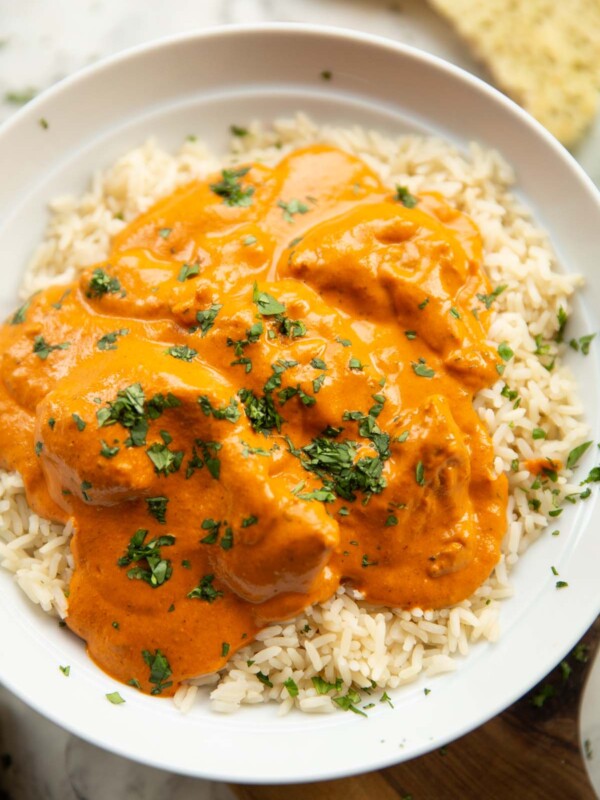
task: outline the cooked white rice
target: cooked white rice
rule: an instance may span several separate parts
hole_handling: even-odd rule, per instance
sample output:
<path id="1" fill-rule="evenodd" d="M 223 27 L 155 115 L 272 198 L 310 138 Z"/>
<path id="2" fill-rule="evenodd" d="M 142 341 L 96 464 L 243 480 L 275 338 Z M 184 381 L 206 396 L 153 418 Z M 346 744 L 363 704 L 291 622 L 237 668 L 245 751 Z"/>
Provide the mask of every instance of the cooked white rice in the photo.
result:
<path id="1" fill-rule="evenodd" d="M 536 335 L 551 341 L 556 332 L 558 308 L 569 309 L 569 299 L 580 280 L 556 271 L 556 260 L 547 238 L 510 191 L 515 176 L 499 155 L 473 144 L 466 155 L 438 139 L 408 136 L 392 139 L 358 128 L 319 127 L 301 115 L 266 128 L 255 122 L 246 137 L 234 139 L 227 162 L 258 160 L 273 164 L 291 149 L 317 141 L 334 144 L 363 158 L 389 185 L 404 184 L 414 193 L 433 188 L 476 220 L 484 239 L 484 263 L 493 285 L 508 285 L 494 305 L 489 339 L 496 344 L 507 342 L 516 355 L 507 364 L 503 379 L 478 394 L 474 404 L 494 439 L 497 472 L 507 472 L 511 489 L 502 557 L 490 578 L 468 599 L 453 607 L 435 611 L 376 608 L 356 600 L 342 588 L 328 602 L 308 608 L 300 618 L 264 629 L 254 642 L 235 655 L 221 673 L 202 677 L 179 689 L 175 700 L 182 710 L 189 710 L 198 692 L 209 690 L 214 711 L 236 711 L 241 705 L 277 701 L 282 715 L 295 706 L 306 712 L 327 712 L 336 709 L 330 695 L 319 695 L 310 679 L 317 674 L 332 683 L 341 677 L 345 693 L 350 687 L 394 689 L 419 677 L 455 670 L 474 642 L 498 638 L 500 601 L 512 594 L 508 571 L 547 525 L 548 512 L 559 505 L 564 496 L 579 489 L 569 483 L 571 472 L 564 469 L 550 489 L 530 489 L 534 477 L 519 463 L 531 457 L 547 457 L 566 463 L 568 453 L 585 438 L 587 431 L 573 378 L 560 359 L 563 345 L 551 345 L 551 355 L 536 355 Z M 94 176 L 91 187 L 82 197 L 64 196 L 53 201 L 46 237 L 35 253 L 24 279 L 23 295 L 57 282 L 71 281 L 82 268 L 107 257 L 112 236 L 161 197 L 192 178 L 203 178 L 223 166 L 223 160 L 208 152 L 203 143 L 189 138 L 176 156 L 165 152 L 153 140 L 125 155 L 111 168 Z M 66 593 L 73 567 L 69 546 L 70 529 L 41 519 L 28 508 L 20 476 L 0 471 L 0 565 L 11 572 L 31 601 L 61 618 L 67 614 Z M 520 405 L 500 394 L 505 382 L 520 393 Z M 290 677 L 299 686 L 298 697 L 292 698 L 284 684 Z M 554 352 L 558 355 L 552 372 L 543 366 Z M 547 438 L 533 440 L 533 429 L 543 427 Z M 258 672 L 268 677 L 271 687 L 257 679 Z"/>

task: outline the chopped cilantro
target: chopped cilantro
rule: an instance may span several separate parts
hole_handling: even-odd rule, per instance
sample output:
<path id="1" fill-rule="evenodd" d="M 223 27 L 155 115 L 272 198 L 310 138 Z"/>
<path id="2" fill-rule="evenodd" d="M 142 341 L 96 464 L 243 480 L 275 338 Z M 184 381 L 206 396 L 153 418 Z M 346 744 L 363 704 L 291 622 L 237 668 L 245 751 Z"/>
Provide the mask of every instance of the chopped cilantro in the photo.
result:
<path id="1" fill-rule="evenodd" d="M 567 458 L 566 467 L 569 469 L 573 469 L 577 464 L 579 460 L 591 445 L 593 441 L 589 441 L 581 444 L 570 451 Z"/>
<path id="2" fill-rule="evenodd" d="M 208 518 L 202 521 L 201 528 L 210 532 L 200 540 L 200 543 L 207 544 L 212 544 L 217 543 L 221 521 L 216 521 L 211 518 Z"/>
<path id="3" fill-rule="evenodd" d="M 100 297 L 107 294 L 115 294 L 122 290 L 119 280 L 115 277 L 111 277 L 106 271 L 101 268 L 96 268 L 93 272 L 92 277 L 89 282 L 86 297 L 91 298 Z"/>
<path id="4" fill-rule="evenodd" d="M 424 486 L 425 484 L 424 466 L 422 461 L 419 461 L 416 466 L 415 471 L 415 477 L 416 481 L 419 486 Z"/>
<path id="5" fill-rule="evenodd" d="M 595 338 L 596 334 L 595 333 L 583 336 L 578 339 L 571 339 L 569 342 L 570 347 L 576 351 L 580 351 L 584 355 L 588 355 L 591 343 L 594 338 Z"/>
<path id="6" fill-rule="evenodd" d="M 337 692 L 341 691 L 343 684 L 342 679 L 338 678 L 335 683 L 329 683 L 319 676 L 315 676 L 311 678 L 314 687 L 319 695 L 323 695 L 327 694 L 331 691 L 335 691 Z"/>
<path id="7" fill-rule="evenodd" d="M 87 424 L 77 413 L 73 413 L 72 416 L 73 421 L 74 421 L 79 432 L 81 432 L 85 429 Z"/>
<path id="8" fill-rule="evenodd" d="M 27 312 L 31 304 L 33 297 L 31 297 L 15 312 L 11 320 L 10 324 L 15 325 L 24 323 L 26 319 Z"/>
<path id="9" fill-rule="evenodd" d="M 223 596 L 223 591 L 214 588 L 213 583 L 215 575 L 211 574 L 203 576 L 198 586 L 188 593 L 187 596 L 190 599 L 199 599 L 209 603 L 212 603 Z"/>
<path id="10" fill-rule="evenodd" d="M 205 337 L 210 329 L 213 327 L 215 320 L 222 307 L 222 304 L 212 304 L 208 309 L 197 312 L 196 317 L 201 332 L 201 336 Z"/>
<path id="11" fill-rule="evenodd" d="M 251 186 L 244 188 L 238 179 L 243 177 L 250 171 L 250 167 L 243 167 L 235 169 L 223 169 L 221 172 L 222 180 L 216 183 L 210 184 L 210 189 L 216 194 L 222 197 L 224 204 L 230 206 L 247 207 L 251 205 L 253 196 L 255 189 Z"/>
<path id="12" fill-rule="evenodd" d="M 166 512 L 169 499 L 164 496 L 158 496 L 154 497 L 146 498 L 147 509 L 149 514 L 155 518 L 160 524 L 166 524 Z"/>
<path id="13" fill-rule="evenodd" d="M 364 369 L 364 366 L 358 358 L 352 357 L 349 361 L 348 365 L 350 370 L 361 371 Z"/>
<path id="14" fill-rule="evenodd" d="M 229 405 L 218 408 L 214 408 L 206 395 L 203 395 L 198 398 L 198 403 L 206 416 L 210 416 L 211 413 L 216 420 L 226 420 L 233 424 L 238 421 L 241 415 L 237 401 L 232 398 Z"/>
<path id="15" fill-rule="evenodd" d="M 327 377 L 324 372 L 315 379 L 313 379 L 312 383 L 313 391 L 315 394 L 319 392 L 323 385 Z"/>
<path id="16" fill-rule="evenodd" d="M 52 302 L 52 307 L 56 309 L 57 310 L 61 310 L 62 308 L 63 301 L 71 294 L 71 290 L 67 289 L 61 296 L 57 302 L 53 303 Z"/>
<path id="17" fill-rule="evenodd" d="M 179 470 L 184 455 L 184 451 L 172 451 L 164 444 L 160 443 L 156 443 L 147 448 L 146 452 L 153 464 L 157 474 L 162 474 L 166 476 Z"/>
<path id="18" fill-rule="evenodd" d="M 477 294 L 477 299 L 484 303 L 485 307 L 489 310 L 494 301 L 498 298 L 500 294 L 506 290 L 507 285 L 500 285 L 494 289 L 491 293 L 487 295 L 483 294 Z"/>
<path id="19" fill-rule="evenodd" d="M 414 208 L 418 203 L 418 198 L 411 194 L 406 186 L 396 185 L 396 193 L 394 199 L 402 203 L 405 207 L 410 208 Z"/>
<path id="20" fill-rule="evenodd" d="M 141 580 L 149 584 L 152 588 L 156 588 L 164 584 L 172 575 L 171 560 L 163 559 L 160 552 L 161 548 L 175 545 L 175 536 L 167 535 L 154 538 L 146 543 L 148 529 L 138 529 L 132 537 L 123 556 L 118 559 L 117 564 L 121 567 L 129 566 L 133 562 L 145 561 L 148 567 L 137 566 L 128 570 L 127 577 L 131 580 Z"/>
<path id="21" fill-rule="evenodd" d="M 587 483 L 598 482 L 600 481 L 600 467 L 596 466 L 591 469 L 586 479 L 582 481 L 582 485 Z"/>
<path id="22" fill-rule="evenodd" d="M 230 127 L 230 131 L 233 136 L 239 137 L 243 137 L 248 136 L 249 132 L 247 128 L 242 127 L 232 124 Z"/>
<path id="23" fill-rule="evenodd" d="M 374 457 L 364 457 L 354 461 L 358 445 L 350 440 L 338 441 L 322 437 L 317 437 L 300 451 L 302 465 L 307 471 L 315 473 L 323 481 L 325 490 L 329 493 L 333 492 L 344 500 L 355 501 L 357 490 L 367 494 L 380 493 L 386 484 L 382 474 L 383 470 L 382 454 L 387 456 L 385 433 L 374 433 L 374 429 L 362 420 L 358 430 L 363 435 L 376 436 L 383 453 Z"/>
<path id="24" fill-rule="evenodd" d="M 431 378 L 435 376 L 435 371 L 426 365 L 426 359 L 420 358 L 418 362 L 411 362 L 412 369 L 417 376 L 427 378 Z"/>
<path id="25" fill-rule="evenodd" d="M 386 702 L 392 708 L 394 708 L 392 701 L 388 694 L 384 691 L 380 699 L 380 702 Z M 427 694 L 431 690 L 425 690 Z"/>
<path id="26" fill-rule="evenodd" d="M 332 698 L 334 703 L 344 710 L 347 711 L 351 711 L 356 714 L 366 717 L 368 716 L 355 705 L 361 700 L 359 693 L 355 689 L 350 689 L 346 695 Z"/>
<path id="27" fill-rule="evenodd" d="M 172 232 L 172 228 L 164 227 L 159 230 L 159 236 L 164 239 L 167 239 L 171 233 Z"/>
<path id="28" fill-rule="evenodd" d="M 101 441 L 101 446 L 100 455 L 106 458 L 112 458 L 117 455 L 120 449 L 118 445 L 111 448 L 103 438 Z"/>
<path id="29" fill-rule="evenodd" d="M 281 303 L 269 294 L 265 292 L 260 292 L 256 283 L 255 282 L 253 292 L 253 301 L 257 306 L 259 313 L 265 316 L 271 316 L 283 313 L 285 310 L 285 305 Z"/>
<path id="30" fill-rule="evenodd" d="M 147 413 L 145 403 L 145 395 L 141 384 L 135 383 L 117 392 L 116 399 L 97 411 L 96 415 L 99 427 L 105 427 L 118 423 L 130 431 L 130 446 L 141 446 L 145 444 L 145 439 L 148 429 Z"/>
<path id="31" fill-rule="evenodd" d="M 560 306 L 557 312 L 557 316 L 558 328 L 555 335 L 555 340 L 559 343 L 563 341 L 564 330 L 568 321 L 568 316 L 564 308 Z"/>
<path id="32" fill-rule="evenodd" d="M 217 453 L 223 446 L 218 442 L 196 439 L 193 448 L 192 457 L 188 463 L 186 471 L 186 479 L 189 479 L 197 469 L 202 469 L 205 464 L 209 472 L 214 479 L 218 480 L 220 476 L 220 469 L 221 463 Z M 201 451 L 198 456 L 197 448 Z"/>
<path id="33" fill-rule="evenodd" d="M 5 102 L 15 105 L 24 105 L 29 102 L 38 94 L 38 90 L 32 87 L 29 87 L 20 91 L 7 91 L 4 96 Z"/>
<path id="34" fill-rule="evenodd" d="M 198 355 L 198 351 L 185 345 L 180 345 L 178 346 L 170 346 L 165 352 L 166 354 L 183 361 L 190 362 Z"/>
<path id="35" fill-rule="evenodd" d="M 105 695 L 107 699 L 110 703 L 116 705 L 123 704 L 126 702 L 116 690 L 115 692 L 109 693 Z"/>
<path id="36" fill-rule="evenodd" d="M 112 350 L 116 350 L 117 348 L 116 344 L 118 337 L 129 334 L 129 329 L 125 328 L 105 334 L 96 343 L 97 348 L 102 351 Z"/>
<path id="37" fill-rule="evenodd" d="M 290 697 L 294 698 L 298 696 L 299 692 L 298 686 L 294 680 L 290 677 L 283 684 L 287 690 Z"/>
<path id="38" fill-rule="evenodd" d="M 498 347 L 498 353 L 501 358 L 505 361 L 509 361 L 513 357 L 514 353 L 512 349 L 509 346 L 507 342 L 502 342 Z"/>
<path id="39" fill-rule="evenodd" d="M 228 551 L 233 547 L 234 543 L 233 529 L 231 527 L 227 526 L 220 540 L 220 545 L 223 550 Z"/>
<path id="40" fill-rule="evenodd" d="M 275 428 L 280 432 L 283 419 L 277 411 L 275 407 L 271 393 L 267 392 L 262 396 L 256 396 L 252 390 L 243 388 L 237 393 L 244 406 L 246 414 L 254 431 L 267 435 Z"/>
<path id="41" fill-rule="evenodd" d="M 65 342 L 55 345 L 51 345 L 47 343 L 43 336 L 39 335 L 35 337 L 33 345 L 33 352 L 42 360 L 46 360 L 52 351 L 65 350 L 69 348 L 71 343 L 69 342 Z"/>
<path id="42" fill-rule="evenodd" d="M 304 214 L 310 211 L 309 206 L 302 202 L 296 199 L 293 199 L 288 202 L 286 202 L 279 200 L 277 204 L 283 211 L 283 217 L 289 224 L 294 223 L 293 216 L 297 214 Z"/>
<path id="43" fill-rule="evenodd" d="M 60 671 L 67 677 L 69 677 L 70 673 L 70 666 L 68 665 L 66 666 L 59 666 Z"/>
<path id="44" fill-rule="evenodd" d="M 142 650 L 142 657 L 150 669 L 149 682 L 155 685 L 151 692 L 152 696 L 161 694 L 163 690 L 172 686 L 172 681 L 167 680 L 172 674 L 169 662 L 160 649 L 156 649 L 152 655 L 148 650 Z"/>
<path id="45" fill-rule="evenodd" d="M 181 268 L 177 280 L 182 283 L 191 278 L 199 274 L 199 263 L 191 264 L 184 263 Z"/>

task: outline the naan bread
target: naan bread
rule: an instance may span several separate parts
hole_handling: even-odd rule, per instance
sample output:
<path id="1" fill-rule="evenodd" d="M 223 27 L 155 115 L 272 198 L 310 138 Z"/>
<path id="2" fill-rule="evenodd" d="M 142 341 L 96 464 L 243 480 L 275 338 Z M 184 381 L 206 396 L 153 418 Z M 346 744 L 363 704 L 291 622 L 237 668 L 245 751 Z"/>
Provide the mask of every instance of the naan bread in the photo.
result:
<path id="1" fill-rule="evenodd" d="M 469 43 L 478 57 L 486 64 L 498 86 L 531 113 L 565 145 L 571 146 L 584 134 L 597 112 L 600 83 L 600 0 L 451 0 L 429 0 L 430 4 L 451 22 L 456 29 Z"/>

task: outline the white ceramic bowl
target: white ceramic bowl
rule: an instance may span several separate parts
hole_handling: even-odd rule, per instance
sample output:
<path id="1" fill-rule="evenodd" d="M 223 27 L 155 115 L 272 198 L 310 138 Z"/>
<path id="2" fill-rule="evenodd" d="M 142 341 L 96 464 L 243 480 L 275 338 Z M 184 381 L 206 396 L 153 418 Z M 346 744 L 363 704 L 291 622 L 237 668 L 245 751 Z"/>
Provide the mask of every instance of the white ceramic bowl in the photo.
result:
<path id="1" fill-rule="evenodd" d="M 0 131 L 0 312 L 7 313 L 13 307 L 25 262 L 44 231 L 46 201 L 58 193 L 83 190 L 93 170 L 107 166 L 119 155 L 153 134 L 165 145 L 176 147 L 187 133 L 195 132 L 216 148 L 225 148 L 229 124 L 305 111 L 318 121 L 365 125 L 390 133 L 414 131 L 439 134 L 464 147 L 470 139 L 498 149 L 517 169 L 520 191 L 550 234 L 566 269 L 583 273 L 588 283 L 576 307 L 573 332 L 585 333 L 599 328 L 600 290 L 596 243 L 600 226 L 600 204 L 596 190 L 567 152 L 515 104 L 477 79 L 429 55 L 375 37 L 318 27 L 272 25 L 257 27 L 229 28 L 179 37 L 129 51 L 70 78 L 28 105 Z M 78 735 L 125 756 L 183 773 L 232 781 L 261 782 L 304 781 L 337 777 L 389 765 L 435 748 L 481 724 L 523 694 L 565 655 L 599 612 L 600 516 L 595 494 L 587 502 L 566 510 L 561 519 L 561 537 L 545 537 L 522 559 L 514 573 L 516 596 L 503 605 L 503 634 L 498 644 L 478 646 L 457 672 L 428 682 L 432 692 L 425 698 L 421 682 L 394 693 L 395 709 L 378 705 L 366 720 L 351 714 L 276 717 L 275 707 L 245 708 L 235 716 L 219 716 L 200 706 L 184 717 L 171 704 L 119 686 L 87 660 L 82 643 L 31 605 L 6 573 L 0 575 L 0 679 L 34 708 Z M 597 344 L 588 358 L 573 361 L 595 437 L 599 437 Z M 549 565 L 556 565 L 570 587 L 557 593 Z M 105 693 L 118 688 L 128 702 L 115 708 L 106 701 Z M 58 670 L 59 663 L 72 665 L 68 681 Z M 334 74 L 329 82 L 319 76 L 325 68 Z M 46 131 L 38 124 L 41 116 L 50 124 Z M 595 456 L 588 452 L 583 473 Z"/>

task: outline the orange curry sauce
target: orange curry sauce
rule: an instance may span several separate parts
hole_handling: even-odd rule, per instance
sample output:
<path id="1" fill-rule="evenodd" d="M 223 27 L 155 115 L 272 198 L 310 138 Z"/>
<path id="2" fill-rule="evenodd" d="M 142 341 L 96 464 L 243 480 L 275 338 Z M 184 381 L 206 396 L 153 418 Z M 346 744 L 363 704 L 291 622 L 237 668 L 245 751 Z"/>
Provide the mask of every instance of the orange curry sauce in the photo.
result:
<path id="1" fill-rule="evenodd" d="M 77 282 L 41 291 L 1 327 L 0 448 L 2 466 L 22 472 L 30 504 L 40 515 L 64 522 L 73 518 L 75 571 L 70 587 L 67 625 L 87 642 L 90 655 L 105 671 L 148 692 L 172 694 L 181 680 L 219 669 L 267 623 L 295 616 L 311 603 L 329 598 L 341 582 L 354 587 L 370 602 L 391 606 L 437 608 L 465 599 L 485 580 L 496 563 L 506 523 L 507 482 L 494 474 L 492 441 L 472 407 L 473 393 L 497 380 L 498 354 L 486 344 L 488 308 L 494 296 L 481 267 L 481 241 L 475 224 L 434 194 L 394 193 L 360 160 L 331 147 L 315 146 L 293 152 L 272 169 L 258 164 L 184 186 L 126 227 L 115 239 L 108 261 L 83 272 Z"/>

